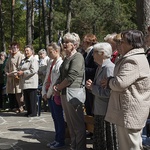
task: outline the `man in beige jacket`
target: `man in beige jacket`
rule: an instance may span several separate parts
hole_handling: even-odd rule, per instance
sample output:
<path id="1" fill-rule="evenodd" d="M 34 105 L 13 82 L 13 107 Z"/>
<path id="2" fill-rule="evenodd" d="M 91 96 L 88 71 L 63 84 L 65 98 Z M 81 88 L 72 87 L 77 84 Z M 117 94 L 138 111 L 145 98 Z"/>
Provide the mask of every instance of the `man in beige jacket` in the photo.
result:
<path id="1" fill-rule="evenodd" d="M 20 69 L 18 67 L 21 61 L 24 57 L 23 53 L 22 55 L 19 49 L 19 43 L 15 42 L 13 42 L 12 44 L 11 42 L 10 49 L 10 55 L 7 61 L 5 68 L 5 72 L 7 76 L 6 89 L 6 91 L 8 95 L 10 103 L 10 108 L 11 110 L 15 110 L 16 113 L 21 112 L 23 112 L 24 111 L 23 106 L 24 105 L 22 93 L 21 89 L 19 87 L 19 79 L 17 75 L 17 71 Z M 17 104 L 16 102 L 17 100 Z"/>

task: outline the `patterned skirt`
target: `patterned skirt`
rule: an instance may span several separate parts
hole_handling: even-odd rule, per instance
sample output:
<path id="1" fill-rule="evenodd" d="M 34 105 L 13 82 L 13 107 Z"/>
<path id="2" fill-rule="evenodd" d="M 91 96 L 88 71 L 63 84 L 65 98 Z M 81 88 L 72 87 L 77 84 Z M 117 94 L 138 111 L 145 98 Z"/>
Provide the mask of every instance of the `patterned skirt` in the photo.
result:
<path id="1" fill-rule="evenodd" d="M 96 115 L 94 117 L 94 125 L 93 142 L 93 149 L 96 150 L 118 150 L 118 142 L 117 138 L 116 127 L 115 125 L 108 122 L 104 120 L 104 116 Z"/>

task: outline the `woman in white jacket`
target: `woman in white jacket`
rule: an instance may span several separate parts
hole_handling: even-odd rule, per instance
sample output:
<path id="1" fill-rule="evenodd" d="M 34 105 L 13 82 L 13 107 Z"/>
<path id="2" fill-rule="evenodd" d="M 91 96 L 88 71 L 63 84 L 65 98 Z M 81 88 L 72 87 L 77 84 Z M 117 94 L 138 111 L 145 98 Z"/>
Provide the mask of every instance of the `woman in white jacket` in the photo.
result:
<path id="1" fill-rule="evenodd" d="M 47 72 L 42 88 L 42 96 L 44 100 L 48 100 L 48 102 L 51 112 L 54 123 L 56 135 L 55 136 L 55 140 L 52 142 L 46 145 L 52 149 L 56 149 L 64 147 L 65 143 L 64 141 L 65 139 L 65 124 L 63 114 L 63 110 L 61 105 L 60 96 L 61 95 L 54 95 L 53 92 L 53 86 L 58 78 L 60 74 L 59 69 L 59 68 L 63 61 L 61 57 L 60 56 L 60 46 L 56 43 L 54 42 L 50 44 L 47 49 L 48 55 L 49 56 L 51 60 L 49 66 L 47 70 Z"/>
<path id="2" fill-rule="evenodd" d="M 27 112 L 26 116 L 29 117 L 33 117 L 37 116 L 37 97 L 38 79 L 38 71 L 39 67 L 38 66 L 38 62 L 36 58 L 34 56 L 34 50 L 32 46 L 31 45 L 27 45 L 26 47 L 25 45 L 25 59 L 22 60 L 19 67 L 18 66 L 19 71 L 17 73 L 20 79 L 19 81 L 19 85 L 20 87 L 23 91 L 25 104 L 26 106 Z"/>

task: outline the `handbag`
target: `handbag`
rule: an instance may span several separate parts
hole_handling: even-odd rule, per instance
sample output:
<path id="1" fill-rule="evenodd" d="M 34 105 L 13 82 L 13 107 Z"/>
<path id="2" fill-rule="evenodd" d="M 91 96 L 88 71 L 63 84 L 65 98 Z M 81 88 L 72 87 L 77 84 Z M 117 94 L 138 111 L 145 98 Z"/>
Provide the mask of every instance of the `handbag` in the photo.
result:
<path id="1" fill-rule="evenodd" d="M 66 93 L 67 101 L 73 105 L 76 106 L 84 104 L 86 98 L 85 83 L 85 74 L 83 77 L 82 83 L 80 88 L 67 87 L 66 89 Z"/>
<path id="2" fill-rule="evenodd" d="M 56 105 L 61 105 L 61 97 L 58 95 L 54 95 L 54 97 L 53 98 Z"/>

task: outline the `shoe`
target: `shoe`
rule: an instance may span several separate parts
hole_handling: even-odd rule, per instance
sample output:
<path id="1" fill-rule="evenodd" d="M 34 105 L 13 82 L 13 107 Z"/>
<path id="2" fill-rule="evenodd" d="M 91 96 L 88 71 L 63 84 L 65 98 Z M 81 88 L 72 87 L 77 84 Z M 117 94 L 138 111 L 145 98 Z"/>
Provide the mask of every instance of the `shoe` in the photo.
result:
<path id="1" fill-rule="evenodd" d="M 30 114 L 30 115 L 27 116 L 29 117 L 37 117 L 37 115 Z"/>
<path id="2" fill-rule="evenodd" d="M 52 142 L 47 144 L 47 147 L 50 147 L 56 144 L 58 142 L 54 141 Z"/>
<path id="3" fill-rule="evenodd" d="M 19 109 L 17 109 L 16 108 L 15 113 L 20 113 Z"/>
<path id="4" fill-rule="evenodd" d="M 22 107 L 20 107 L 19 110 L 20 113 L 23 113 L 24 112 L 24 108 Z"/>
<path id="5" fill-rule="evenodd" d="M 65 145 L 63 144 L 58 143 L 60 142 L 56 142 L 56 144 L 52 146 L 50 146 L 50 149 L 60 149 L 65 147 Z"/>
<path id="6" fill-rule="evenodd" d="M 24 116 L 27 117 L 28 117 L 29 113 L 25 113 Z"/>

